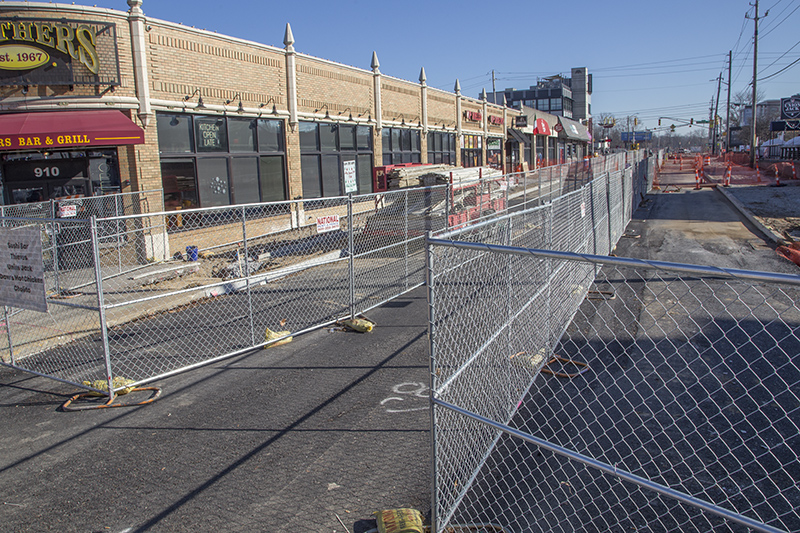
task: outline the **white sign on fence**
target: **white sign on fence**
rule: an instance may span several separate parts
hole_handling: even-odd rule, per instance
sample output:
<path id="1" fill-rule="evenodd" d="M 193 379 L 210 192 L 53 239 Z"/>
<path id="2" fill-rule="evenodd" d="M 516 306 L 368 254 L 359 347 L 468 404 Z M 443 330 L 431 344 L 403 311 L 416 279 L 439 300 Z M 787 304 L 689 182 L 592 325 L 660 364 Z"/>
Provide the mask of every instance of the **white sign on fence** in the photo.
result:
<path id="1" fill-rule="evenodd" d="M 343 161 L 344 178 L 345 190 L 345 194 L 353 193 L 357 192 L 356 169 L 356 163 L 353 159 L 353 161 Z"/>
<path id="2" fill-rule="evenodd" d="M 45 292 L 41 237 L 39 227 L 25 227 L 23 228 L 0 228 L 0 304 L 13 307 L 45 312 L 47 311 Z"/>
<path id="3" fill-rule="evenodd" d="M 59 205 L 59 216 L 62 218 L 73 217 L 77 217 L 77 205 L 68 204 L 66 205 Z"/>
<path id="4" fill-rule="evenodd" d="M 328 216 L 316 217 L 316 223 L 317 233 L 322 233 L 326 232 L 339 230 L 340 226 L 339 215 L 326 215 Z"/>

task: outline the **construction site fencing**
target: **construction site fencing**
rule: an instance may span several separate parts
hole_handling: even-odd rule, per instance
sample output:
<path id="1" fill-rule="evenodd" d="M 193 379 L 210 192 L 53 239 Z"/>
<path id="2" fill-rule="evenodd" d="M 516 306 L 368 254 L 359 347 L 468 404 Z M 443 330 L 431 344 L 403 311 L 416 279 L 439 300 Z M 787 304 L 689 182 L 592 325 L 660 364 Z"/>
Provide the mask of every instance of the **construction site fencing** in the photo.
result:
<path id="1" fill-rule="evenodd" d="M 800 276 L 731 270 L 605 256 L 632 207 L 615 204 L 629 197 L 614 190 L 616 179 L 600 179 L 549 204 L 428 238 L 428 284 L 430 308 L 431 384 L 434 483 L 432 513 L 435 532 L 469 530 L 517 532 L 540 531 L 800 531 L 800 457 L 800 364 Z"/>
<path id="2" fill-rule="evenodd" d="M 374 194 L 160 212 L 145 210 L 148 195 L 111 200 L 107 197 L 86 198 L 62 214 L 52 203 L 47 217 L 33 206 L 8 206 L 3 226 L 38 226 L 42 241 L 47 313 L 6 307 L 6 334 L 0 341 L 0 362 L 81 386 L 95 387 L 97 380 L 107 381 L 115 390 L 123 387 L 114 376 L 139 384 L 250 350 L 367 311 L 425 283 L 425 234 L 467 226 L 533 205 L 559 205 L 562 196 L 573 214 L 605 195 L 630 195 L 633 167 L 603 177 L 593 189 L 594 200 L 581 196 L 591 175 L 591 164 L 578 162 L 542 170 L 425 188 L 403 189 Z M 622 227 L 609 228 L 617 236 Z M 605 250 L 609 239 L 599 244 Z"/>

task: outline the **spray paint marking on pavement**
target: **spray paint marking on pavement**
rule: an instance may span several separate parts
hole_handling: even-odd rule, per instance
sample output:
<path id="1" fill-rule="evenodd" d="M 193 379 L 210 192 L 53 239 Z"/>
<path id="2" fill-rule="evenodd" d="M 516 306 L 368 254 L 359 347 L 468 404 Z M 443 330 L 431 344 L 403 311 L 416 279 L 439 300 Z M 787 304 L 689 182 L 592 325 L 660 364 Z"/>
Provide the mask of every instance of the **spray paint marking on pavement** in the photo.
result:
<path id="1" fill-rule="evenodd" d="M 424 407 L 390 408 L 386 406 L 391 402 L 401 402 L 410 400 L 406 405 L 413 405 L 419 402 L 414 402 L 415 398 L 426 399 L 430 398 L 428 394 L 429 389 L 427 385 L 419 382 L 406 382 L 395 385 L 392 389 L 392 392 L 401 396 L 391 396 L 381 400 L 380 405 L 386 407 L 386 413 L 403 413 L 430 409 L 427 403 Z"/>

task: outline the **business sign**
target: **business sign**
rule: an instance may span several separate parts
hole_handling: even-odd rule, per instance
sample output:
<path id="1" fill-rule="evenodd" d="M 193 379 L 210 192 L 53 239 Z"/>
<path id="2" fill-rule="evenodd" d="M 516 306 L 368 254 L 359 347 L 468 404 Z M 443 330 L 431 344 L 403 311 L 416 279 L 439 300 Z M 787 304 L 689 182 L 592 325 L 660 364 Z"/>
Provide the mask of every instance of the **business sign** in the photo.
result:
<path id="1" fill-rule="evenodd" d="M 37 311 L 46 312 L 47 308 L 45 293 L 41 237 L 38 227 L 25 227 L 21 228 L 0 228 L 0 304 L 7 306 Z"/>
<path id="2" fill-rule="evenodd" d="M 469 121 L 474 122 L 480 122 L 482 119 L 482 115 L 480 112 L 474 111 L 464 111 L 463 114 L 464 118 Z"/>
<path id="3" fill-rule="evenodd" d="M 116 34 L 116 27 L 113 23 L 59 19 L 31 19 L 14 17 L 13 19 L 0 18 L 0 86 L 51 85 L 120 85 L 119 59 Z"/>
<path id="4" fill-rule="evenodd" d="M 528 126 L 528 117 L 524 115 L 522 116 L 518 116 L 514 117 L 514 127 L 517 128 L 523 128 Z"/>
<path id="5" fill-rule="evenodd" d="M 316 225 L 317 233 L 322 233 L 339 230 L 340 228 L 340 224 L 339 215 L 325 215 L 327 216 L 317 217 L 316 220 Z"/>
<path id="6" fill-rule="evenodd" d="M 356 169 L 356 164 L 355 159 L 351 161 L 343 161 L 343 167 L 345 194 L 353 193 L 357 192 Z"/>
<path id="7" fill-rule="evenodd" d="M 504 120 L 503 117 L 490 115 L 488 117 L 488 121 L 490 125 L 502 126 L 504 124 Z"/>
<path id="8" fill-rule="evenodd" d="M 781 120 L 791 120 L 800 119 L 800 95 L 796 95 L 791 97 L 781 99 Z"/>

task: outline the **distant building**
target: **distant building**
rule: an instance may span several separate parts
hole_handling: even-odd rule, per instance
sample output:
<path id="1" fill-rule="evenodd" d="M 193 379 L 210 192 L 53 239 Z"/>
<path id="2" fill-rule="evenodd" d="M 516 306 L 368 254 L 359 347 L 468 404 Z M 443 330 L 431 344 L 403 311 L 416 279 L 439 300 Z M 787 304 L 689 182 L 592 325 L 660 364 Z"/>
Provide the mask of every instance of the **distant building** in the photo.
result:
<path id="1" fill-rule="evenodd" d="M 758 103 L 757 108 L 757 114 L 759 118 L 770 117 L 774 119 L 780 116 L 780 99 L 774 99 L 772 100 L 766 100 Z M 740 123 L 741 126 L 749 126 L 752 122 L 752 105 L 749 104 L 742 107 L 742 111 Z"/>
<path id="2" fill-rule="evenodd" d="M 536 86 L 520 90 L 513 88 L 507 88 L 502 91 L 487 94 L 488 102 L 502 104 L 504 96 L 506 105 L 519 110 L 524 106 L 548 113 L 552 115 L 561 116 L 579 121 L 587 122 L 591 117 L 592 75 L 588 73 L 586 67 L 571 68 L 571 77 L 567 78 L 559 74 L 539 80 Z"/>

